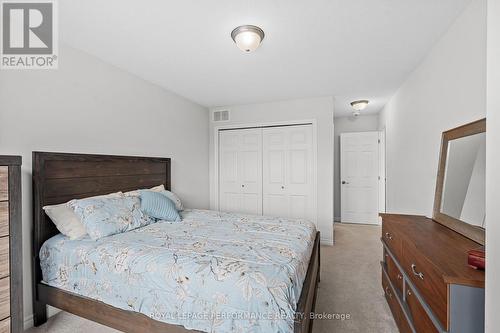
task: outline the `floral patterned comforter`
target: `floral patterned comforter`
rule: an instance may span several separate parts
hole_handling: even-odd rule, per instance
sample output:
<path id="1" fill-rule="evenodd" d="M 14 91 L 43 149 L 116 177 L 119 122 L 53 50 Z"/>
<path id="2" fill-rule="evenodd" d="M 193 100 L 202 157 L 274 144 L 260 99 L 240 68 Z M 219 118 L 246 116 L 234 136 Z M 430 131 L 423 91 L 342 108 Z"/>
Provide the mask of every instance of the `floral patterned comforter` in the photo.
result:
<path id="1" fill-rule="evenodd" d="M 127 232 L 103 238 L 97 241 L 89 239 L 72 240 L 60 234 L 46 241 L 40 252 L 41 264 L 45 284 L 101 301 L 119 308 L 139 312 L 157 320 L 207 332 L 293 332 L 293 318 L 307 270 L 316 232 L 314 225 L 306 221 L 237 214 L 203 210 L 187 210 L 182 213 L 183 222 L 160 222 Z"/>

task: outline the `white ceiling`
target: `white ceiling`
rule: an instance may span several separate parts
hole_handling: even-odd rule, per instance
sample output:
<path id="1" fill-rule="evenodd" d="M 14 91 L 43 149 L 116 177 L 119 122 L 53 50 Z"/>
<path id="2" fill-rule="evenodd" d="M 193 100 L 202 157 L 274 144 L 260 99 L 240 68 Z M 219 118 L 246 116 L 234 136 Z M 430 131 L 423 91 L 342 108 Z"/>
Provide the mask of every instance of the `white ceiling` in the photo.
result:
<path id="1" fill-rule="evenodd" d="M 273 0 L 177 0 L 73 0 L 59 2 L 60 32 L 63 42 L 80 49 L 198 103 L 208 107 L 323 96 L 336 96 L 336 116 L 350 114 L 349 101 L 368 97 L 372 102 L 365 112 L 378 112 L 467 4 L 470 0 Z M 267 33 L 263 43 L 255 53 L 245 54 L 236 47 L 229 36 L 233 28 L 243 24 L 259 25 Z"/>

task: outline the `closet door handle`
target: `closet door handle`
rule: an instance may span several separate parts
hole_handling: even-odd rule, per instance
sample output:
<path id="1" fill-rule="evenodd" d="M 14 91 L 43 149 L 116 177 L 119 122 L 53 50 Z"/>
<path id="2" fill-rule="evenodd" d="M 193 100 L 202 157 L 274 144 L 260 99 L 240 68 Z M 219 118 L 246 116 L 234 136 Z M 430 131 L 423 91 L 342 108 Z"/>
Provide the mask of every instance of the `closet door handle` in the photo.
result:
<path id="1" fill-rule="evenodd" d="M 349 182 L 343 181 L 342 182 L 343 185 L 348 184 L 349 184 Z"/>
<path id="2" fill-rule="evenodd" d="M 282 184 L 281 189 L 285 189 L 285 185 L 284 187 Z"/>
<path id="3" fill-rule="evenodd" d="M 243 188 L 246 186 L 243 184 L 240 186 Z"/>

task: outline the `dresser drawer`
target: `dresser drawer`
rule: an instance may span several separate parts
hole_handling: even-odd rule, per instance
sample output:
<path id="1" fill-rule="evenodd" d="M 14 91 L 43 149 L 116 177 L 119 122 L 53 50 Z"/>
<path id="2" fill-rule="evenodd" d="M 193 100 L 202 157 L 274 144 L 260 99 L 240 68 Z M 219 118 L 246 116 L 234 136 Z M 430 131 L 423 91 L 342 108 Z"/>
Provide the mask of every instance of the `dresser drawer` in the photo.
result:
<path id="1" fill-rule="evenodd" d="M 0 320 L 2 320 L 10 316 L 10 283 L 9 278 L 4 278 L 0 280 Z"/>
<path id="2" fill-rule="evenodd" d="M 389 283 L 385 273 L 382 271 L 382 285 L 386 299 L 393 315 L 395 321 L 401 333 L 414 333 L 411 329 L 400 305 L 397 299 L 397 296 L 392 288 Z"/>
<path id="3" fill-rule="evenodd" d="M 401 250 L 402 242 L 400 236 L 394 231 L 394 227 L 392 226 L 390 222 L 383 221 L 382 226 L 382 238 L 387 246 L 396 258 L 400 258 L 401 254 Z"/>
<path id="4" fill-rule="evenodd" d="M 410 243 L 404 242 L 403 247 L 402 266 L 413 283 L 443 326 L 448 331 L 447 304 L 447 286 L 443 280 L 442 275 L 432 262 L 431 262 L 419 253 L 416 247 Z"/>
<path id="5" fill-rule="evenodd" d="M 8 167 L 2 166 L 0 166 L 0 201 L 4 201 L 8 200 Z"/>
<path id="6" fill-rule="evenodd" d="M 0 322 L 0 333 L 10 333 L 10 318 L 8 318 L 1 321 Z"/>
<path id="7" fill-rule="evenodd" d="M 406 291 L 405 299 L 413 319 L 413 324 L 417 333 L 438 333 L 438 331 L 427 314 L 422 305 L 419 301 L 410 286 L 406 286 L 409 288 Z"/>
<path id="8" fill-rule="evenodd" d="M 402 296 L 403 293 L 403 276 L 394 261 L 388 253 L 385 253 L 385 259 L 387 270 L 388 275 L 393 285 Z"/>
<path id="9" fill-rule="evenodd" d="M 9 203 L 5 201 L 4 202 L 0 202 L 0 237 L 3 237 L 9 235 Z"/>
<path id="10" fill-rule="evenodd" d="M 2 278 L 6 277 L 10 275 L 9 258 L 9 237 L 4 237 L 0 238 L 0 278 Z"/>

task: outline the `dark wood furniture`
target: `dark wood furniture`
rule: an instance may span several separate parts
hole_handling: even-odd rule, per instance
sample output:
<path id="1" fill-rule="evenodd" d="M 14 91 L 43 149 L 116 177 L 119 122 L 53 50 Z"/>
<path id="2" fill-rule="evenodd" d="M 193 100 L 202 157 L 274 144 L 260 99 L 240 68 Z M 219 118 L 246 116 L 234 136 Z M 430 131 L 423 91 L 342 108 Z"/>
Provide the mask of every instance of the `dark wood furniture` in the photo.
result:
<path id="1" fill-rule="evenodd" d="M 5 333 L 9 332 L 16 333 L 23 331 L 23 317 L 22 258 L 22 228 L 21 205 L 21 156 L 0 156 L 0 333 Z"/>
<path id="2" fill-rule="evenodd" d="M 36 327 L 47 321 L 46 304 L 128 333 L 182 333 L 193 332 L 181 326 L 168 324 L 153 320 L 142 314 L 116 308 L 101 302 L 87 298 L 43 284 L 39 256 L 40 249 L 44 242 L 59 232 L 43 211 L 42 206 L 62 203 L 74 198 L 80 198 L 120 191 L 125 191 L 151 187 L 162 184 L 169 190 L 171 185 L 170 158 L 115 156 L 59 153 L 33 152 L 33 214 L 34 218 L 33 235 L 33 295 L 34 323 Z M 320 236 L 318 231 L 301 295 L 297 307 L 297 316 L 294 332 L 299 333 L 312 332 L 312 323 L 309 314 L 314 312 L 320 268 L 319 245 Z"/>
<path id="3" fill-rule="evenodd" d="M 448 332 L 455 333 L 484 331 L 484 291 L 485 275 L 483 271 L 474 270 L 467 265 L 467 250 L 477 248 L 479 244 L 448 228 L 426 217 L 390 214 L 381 214 L 383 220 L 382 227 L 382 241 L 384 249 L 384 258 L 382 263 L 382 286 L 395 320 L 401 332 Z"/>

